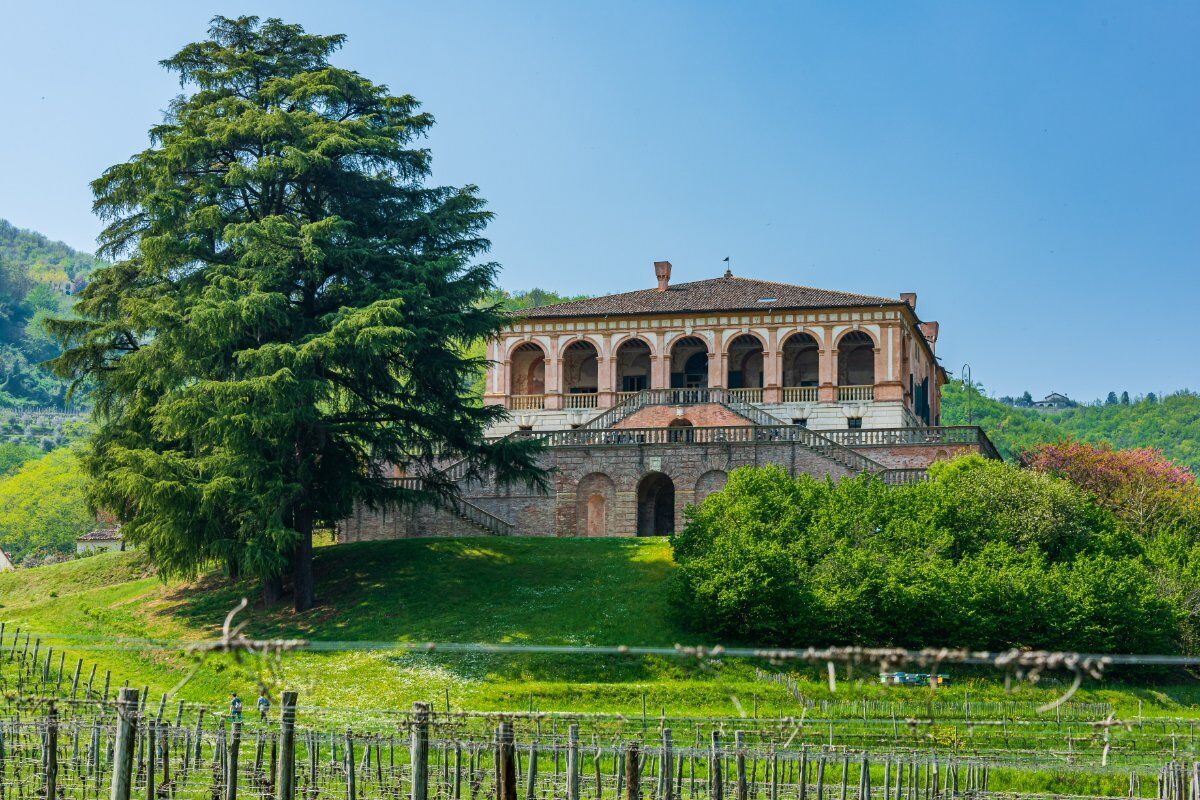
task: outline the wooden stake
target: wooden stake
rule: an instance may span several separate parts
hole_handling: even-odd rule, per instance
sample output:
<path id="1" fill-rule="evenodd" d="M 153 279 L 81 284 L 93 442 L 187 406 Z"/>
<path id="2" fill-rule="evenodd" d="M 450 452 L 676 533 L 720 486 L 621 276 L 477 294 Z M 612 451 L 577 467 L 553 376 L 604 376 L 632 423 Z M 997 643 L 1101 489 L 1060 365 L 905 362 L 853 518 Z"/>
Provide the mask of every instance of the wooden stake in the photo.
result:
<path id="1" fill-rule="evenodd" d="M 412 775 L 410 800 L 428 800 L 428 759 L 429 737 L 429 705 L 422 702 L 414 702 L 412 707 L 414 720 L 411 742 L 410 757 Z"/>
<path id="2" fill-rule="evenodd" d="M 278 777 L 276 785 L 277 793 L 277 800 L 294 800 L 295 759 L 294 746 L 294 731 L 297 693 L 293 691 L 284 691 L 281 697 Z"/>
<path id="3" fill-rule="evenodd" d="M 119 691 L 117 706 L 118 722 L 117 733 L 114 743 L 113 767 L 110 800 L 130 800 L 135 739 L 137 732 L 136 710 L 138 703 L 138 693 L 136 689 L 124 688 Z"/>

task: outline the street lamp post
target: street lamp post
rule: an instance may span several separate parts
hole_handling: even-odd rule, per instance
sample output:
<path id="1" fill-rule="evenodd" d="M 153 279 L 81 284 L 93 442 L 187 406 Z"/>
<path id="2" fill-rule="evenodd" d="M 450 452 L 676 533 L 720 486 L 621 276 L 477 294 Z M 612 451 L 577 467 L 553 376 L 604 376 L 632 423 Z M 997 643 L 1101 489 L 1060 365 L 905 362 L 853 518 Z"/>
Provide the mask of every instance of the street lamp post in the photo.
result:
<path id="1" fill-rule="evenodd" d="M 967 422 L 969 425 L 973 424 L 971 388 L 972 387 L 971 370 L 969 363 L 964 363 L 962 370 L 964 377 L 964 381 L 966 388 Z"/>

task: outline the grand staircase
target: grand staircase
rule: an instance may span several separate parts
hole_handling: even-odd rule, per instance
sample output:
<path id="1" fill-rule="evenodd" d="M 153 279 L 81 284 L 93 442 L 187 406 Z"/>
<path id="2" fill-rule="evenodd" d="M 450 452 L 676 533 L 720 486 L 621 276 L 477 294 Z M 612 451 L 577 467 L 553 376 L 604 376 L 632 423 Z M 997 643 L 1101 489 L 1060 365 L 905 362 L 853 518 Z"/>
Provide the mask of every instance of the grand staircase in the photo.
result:
<path id="1" fill-rule="evenodd" d="M 785 422 L 771 415 L 757 406 L 739 399 L 731 390 L 721 388 L 659 389 L 644 390 L 623 399 L 620 403 L 581 426 L 578 430 L 610 429 L 642 408 L 658 405 L 684 406 L 693 405 L 719 405 L 759 426 L 768 427 L 786 426 Z M 854 472 L 876 474 L 887 480 L 888 468 L 848 447 L 808 429 L 788 425 L 788 438 L 801 444 L 820 456 Z"/>
<path id="2" fill-rule="evenodd" d="M 890 469 L 853 449 L 815 431 L 787 424 L 758 407 L 740 399 L 727 389 L 663 389 L 645 390 L 624 398 L 621 402 L 574 430 L 542 432 L 517 432 L 508 435 L 541 440 L 549 446 L 587 446 L 595 443 L 608 444 L 625 442 L 616 425 L 642 408 L 658 405 L 684 406 L 716 404 L 749 421 L 755 429 L 752 441 L 787 441 L 796 443 L 813 453 L 853 473 L 874 475 L 889 484 L 901 484 L 923 479 L 924 470 Z M 515 529 L 514 524 L 461 497 L 446 503 L 444 510 L 482 531 L 494 535 L 511 535 Z M 470 469 L 468 461 L 462 458 L 437 471 L 439 480 L 458 483 L 468 476 Z M 398 479 L 400 485 L 408 483 L 418 489 L 426 478 L 417 476 Z"/>

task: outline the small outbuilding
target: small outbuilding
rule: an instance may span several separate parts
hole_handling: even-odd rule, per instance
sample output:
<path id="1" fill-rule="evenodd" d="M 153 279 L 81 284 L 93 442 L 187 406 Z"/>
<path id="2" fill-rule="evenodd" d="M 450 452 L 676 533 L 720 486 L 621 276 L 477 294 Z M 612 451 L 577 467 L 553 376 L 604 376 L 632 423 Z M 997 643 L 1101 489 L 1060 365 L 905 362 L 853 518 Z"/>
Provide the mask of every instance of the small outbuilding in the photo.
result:
<path id="1" fill-rule="evenodd" d="M 119 527 L 104 527 L 89 532 L 77 538 L 76 542 L 77 548 L 77 554 L 85 554 L 97 552 L 125 551 L 125 544 Z"/>
<path id="2" fill-rule="evenodd" d="M 16 568 L 8 554 L 4 550 L 0 549 L 0 572 L 12 571 Z"/>

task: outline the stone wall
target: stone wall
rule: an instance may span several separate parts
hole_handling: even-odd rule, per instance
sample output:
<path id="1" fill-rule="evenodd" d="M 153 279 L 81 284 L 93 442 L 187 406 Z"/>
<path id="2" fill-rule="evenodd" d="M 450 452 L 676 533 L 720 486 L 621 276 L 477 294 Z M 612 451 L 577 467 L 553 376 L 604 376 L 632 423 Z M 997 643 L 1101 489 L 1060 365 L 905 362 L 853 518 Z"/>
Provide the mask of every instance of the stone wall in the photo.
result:
<path id="1" fill-rule="evenodd" d="M 729 471 L 738 467 L 780 464 L 794 474 L 804 473 L 841 479 L 852 472 L 795 442 L 750 442 L 713 444 L 681 442 L 677 443 L 550 448 L 543 454 L 543 465 L 551 471 L 551 488 L 545 493 L 522 486 L 500 486 L 491 481 L 471 482 L 462 486 L 462 496 L 475 505 L 514 524 L 519 535 L 540 536 L 637 536 L 639 487 L 654 473 L 665 475 L 674 490 L 674 525 L 683 525 L 685 507 L 722 488 Z M 430 508 L 410 509 L 397 512 L 378 512 L 363 508 L 339 526 L 339 541 L 361 541 L 411 537 L 485 534 L 483 530 L 449 512 Z"/>
<path id="2" fill-rule="evenodd" d="M 503 486 L 489 480 L 468 482 L 462 486 L 462 496 L 473 504 L 515 525 L 515 534 L 530 536 L 633 536 L 638 534 L 639 492 L 664 475 L 674 491 L 674 526 L 683 525 L 685 508 L 723 487 L 730 470 L 743 466 L 782 465 L 793 475 L 802 474 L 838 479 L 854 473 L 796 442 L 740 442 L 706 443 L 684 442 L 628 445 L 560 446 L 546 449 L 541 464 L 550 471 L 550 488 L 543 492 L 520 485 Z M 484 535 L 488 532 L 446 510 L 425 508 L 379 513 L 362 508 L 339 526 L 339 541 L 361 541 L 428 536 Z M 888 468 L 926 468 L 931 462 L 979 451 L 974 444 L 897 445 L 861 446 L 854 450 Z"/>
<path id="3" fill-rule="evenodd" d="M 852 449 L 890 469 L 901 469 L 926 468 L 935 461 L 949 460 L 963 455 L 979 452 L 979 446 L 972 444 L 940 444 L 934 445 L 915 444 L 911 445 L 856 446 Z"/>

